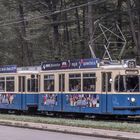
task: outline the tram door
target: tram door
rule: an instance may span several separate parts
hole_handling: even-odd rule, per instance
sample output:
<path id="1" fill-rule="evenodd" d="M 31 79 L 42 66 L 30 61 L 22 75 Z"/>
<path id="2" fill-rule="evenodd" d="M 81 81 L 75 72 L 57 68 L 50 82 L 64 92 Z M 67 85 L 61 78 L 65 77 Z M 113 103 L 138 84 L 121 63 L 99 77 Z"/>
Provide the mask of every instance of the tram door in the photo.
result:
<path id="1" fill-rule="evenodd" d="M 59 74 L 59 92 L 63 93 L 65 90 L 65 74 Z"/>
<path id="2" fill-rule="evenodd" d="M 102 112 L 107 113 L 111 112 L 111 102 L 112 104 L 111 99 L 111 94 L 108 94 L 111 92 L 112 88 L 111 84 L 112 85 L 111 81 L 112 83 L 112 73 L 110 72 L 103 72 L 102 75 Z"/>
<path id="3" fill-rule="evenodd" d="M 24 103 L 23 98 L 24 100 L 23 95 L 24 97 L 23 93 L 24 95 L 26 91 L 26 77 L 24 76 L 19 76 L 18 79 L 18 90 L 20 94 L 21 110 L 22 108 L 23 110 L 23 101 Z"/>
<path id="4" fill-rule="evenodd" d="M 24 76 L 19 76 L 18 78 L 18 82 L 19 92 L 21 93 L 25 92 L 25 87 L 26 83 L 25 85 L 26 79 L 26 77 Z"/>
<path id="5" fill-rule="evenodd" d="M 65 91 L 65 74 L 59 74 L 59 92 L 62 93 L 58 95 L 59 100 L 61 105 L 61 110 L 63 110 L 63 101 L 64 95 L 63 94 Z M 61 98 L 61 99 L 60 100 L 60 98 Z"/>

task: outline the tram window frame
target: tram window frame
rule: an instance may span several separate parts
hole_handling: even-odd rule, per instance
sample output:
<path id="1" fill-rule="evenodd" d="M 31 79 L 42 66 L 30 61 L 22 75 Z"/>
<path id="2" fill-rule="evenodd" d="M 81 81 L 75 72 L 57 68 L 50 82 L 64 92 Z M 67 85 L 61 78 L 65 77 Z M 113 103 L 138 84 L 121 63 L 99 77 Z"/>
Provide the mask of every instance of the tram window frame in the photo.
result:
<path id="1" fill-rule="evenodd" d="M 59 74 L 59 92 L 64 92 L 65 90 L 65 74 Z"/>
<path id="2" fill-rule="evenodd" d="M 115 77 L 114 88 L 114 90 L 117 92 L 140 92 L 140 85 L 139 87 L 140 83 L 140 75 L 118 75 Z M 135 85 L 136 84 L 134 88 L 132 89 L 128 86 L 132 85 L 131 86 L 133 85 L 129 84 L 130 83 L 127 81 L 128 82 L 127 84 L 126 81 L 127 80 L 129 80 L 131 80 L 127 78 L 131 78 L 129 77 L 134 76 L 134 78 L 137 77 L 137 81 L 138 81 L 137 83 L 136 80 L 133 79 L 133 83 L 132 81 L 130 82 L 134 84 L 134 81 L 136 82 Z M 120 78 L 121 80 L 121 82 L 118 82 L 117 78 Z M 124 81 L 125 81 L 125 85 L 124 86 Z M 119 77 L 121 76 L 121 78 Z M 117 86 L 116 84 L 117 82 Z"/>
<path id="3" fill-rule="evenodd" d="M 102 74 L 102 82 L 101 80 L 102 84 L 102 92 L 106 92 L 106 73 L 104 71 Z"/>
<path id="4" fill-rule="evenodd" d="M 31 75 L 30 78 L 27 79 L 27 91 L 30 92 L 38 92 L 39 88 L 37 75 L 33 75 L 35 76 Z"/>
<path id="5" fill-rule="evenodd" d="M 83 92 L 95 92 L 96 91 L 96 80 L 97 78 L 96 78 L 96 73 L 91 73 L 90 71 L 89 73 L 83 73 L 83 79 L 82 80 L 83 80 Z M 89 84 L 89 81 L 90 81 L 90 83 L 92 83 L 92 84 Z M 92 81 L 91 81 L 92 80 Z"/>
<path id="6" fill-rule="evenodd" d="M 47 92 L 54 92 L 55 90 L 55 75 L 53 74 L 46 74 L 45 73 L 43 82 L 44 84 L 44 91 Z"/>
<path id="7" fill-rule="evenodd" d="M 15 77 L 13 76 L 8 76 L 5 78 L 6 86 L 6 92 L 14 92 L 15 90 Z"/>
<path id="8" fill-rule="evenodd" d="M 26 90 L 26 76 L 19 76 L 18 79 L 18 91 L 21 92 L 25 92 Z"/>
<path id="9" fill-rule="evenodd" d="M 0 77 L 0 92 L 5 92 L 5 86 L 6 88 L 5 81 L 5 77 Z"/>
<path id="10" fill-rule="evenodd" d="M 81 73 L 71 73 L 69 74 L 69 90 L 70 92 L 81 92 L 82 89 L 81 82 L 82 81 L 82 74 Z M 75 82 L 74 80 L 80 80 Z M 72 76 L 72 75 L 75 75 L 75 76 Z M 73 84 L 74 82 L 75 84 Z M 78 76 L 78 75 L 80 75 Z M 73 82 L 72 82 L 73 81 Z M 71 83 L 72 83 L 72 84 Z"/>
<path id="11" fill-rule="evenodd" d="M 108 84 L 107 85 L 108 87 L 107 88 L 108 92 L 111 92 L 112 90 L 112 84 L 110 80 L 112 79 L 112 73 L 111 72 L 107 72 L 107 80 Z"/>

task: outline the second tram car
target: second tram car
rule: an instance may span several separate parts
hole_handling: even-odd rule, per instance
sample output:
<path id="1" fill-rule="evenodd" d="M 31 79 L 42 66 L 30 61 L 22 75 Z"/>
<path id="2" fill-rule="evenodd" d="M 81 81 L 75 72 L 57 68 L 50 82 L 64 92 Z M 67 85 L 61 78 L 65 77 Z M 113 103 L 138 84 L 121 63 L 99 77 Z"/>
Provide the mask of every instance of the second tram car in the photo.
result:
<path id="1" fill-rule="evenodd" d="M 101 61 L 98 59 L 81 59 L 77 60 L 73 60 L 52 62 L 45 62 L 40 65 L 42 66 L 32 67 L 26 67 L 16 68 L 16 66 L 10 66 L 0 67 L 0 109 L 25 111 L 26 110 L 32 110 L 44 112 L 66 112 L 73 113 L 109 115 L 140 115 L 140 67 L 136 65 L 135 60 L 125 60 L 121 62 L 114 63 L 107 61 Z"/>

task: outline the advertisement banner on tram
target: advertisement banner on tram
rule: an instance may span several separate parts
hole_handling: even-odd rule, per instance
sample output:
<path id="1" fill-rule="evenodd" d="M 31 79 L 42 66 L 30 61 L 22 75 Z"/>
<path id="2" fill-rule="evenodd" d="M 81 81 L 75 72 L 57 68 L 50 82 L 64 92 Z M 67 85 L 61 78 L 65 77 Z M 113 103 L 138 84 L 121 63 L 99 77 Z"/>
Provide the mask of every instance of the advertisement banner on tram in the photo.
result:
<path id="1" fill-rule="evenodd" d="M 0 66 L 0 73 L 16 73 L 17 71 L 17 66 L 15 65 L 7 65 L 5 66 Z"/>
<path id="2" fill-rule="evenodd" d="M 54 70 L 69 69 L 76 69 L 91 68 L 97 68 L 99 63 L 99 59 L 80 59 L 76 60 L 73 60 L 63 61 L 49 62 L 45 62 L 41 64 L 41 68 L 43 71 L 48 70 Z"/>

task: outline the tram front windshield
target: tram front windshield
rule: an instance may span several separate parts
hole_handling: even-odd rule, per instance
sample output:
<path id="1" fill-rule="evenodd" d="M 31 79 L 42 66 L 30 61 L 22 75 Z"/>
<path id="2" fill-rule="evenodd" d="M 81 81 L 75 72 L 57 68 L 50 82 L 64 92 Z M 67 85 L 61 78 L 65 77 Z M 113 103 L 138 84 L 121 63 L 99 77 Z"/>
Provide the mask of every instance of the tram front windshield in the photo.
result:
<path id="1" fill-rule="evenodd" d="M 120 75 L 116 77 L 115 82 L 115 90 L 119 92 L 140 92 L 140 76 L 136 75 Z"/>

